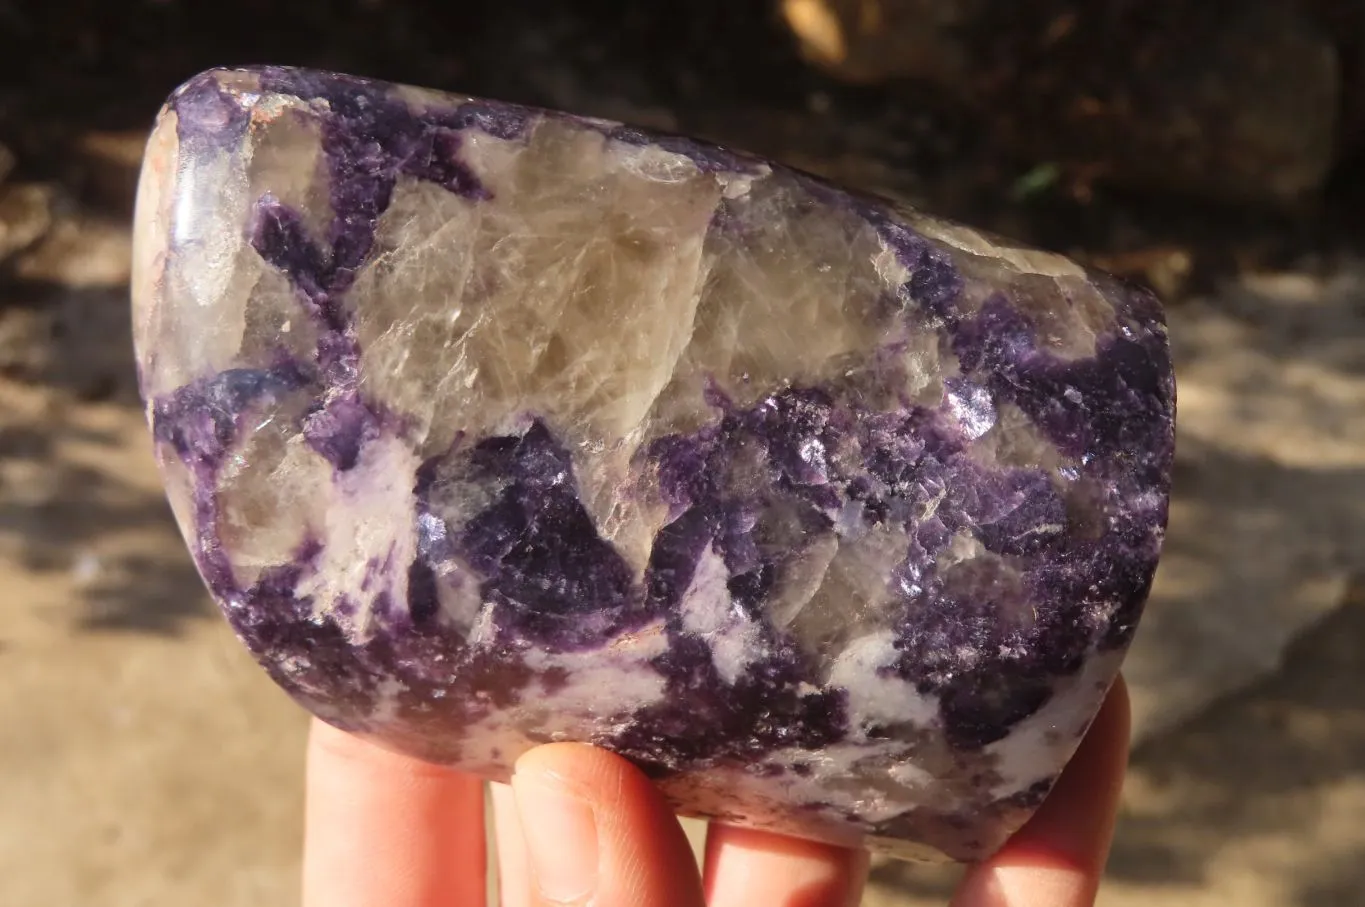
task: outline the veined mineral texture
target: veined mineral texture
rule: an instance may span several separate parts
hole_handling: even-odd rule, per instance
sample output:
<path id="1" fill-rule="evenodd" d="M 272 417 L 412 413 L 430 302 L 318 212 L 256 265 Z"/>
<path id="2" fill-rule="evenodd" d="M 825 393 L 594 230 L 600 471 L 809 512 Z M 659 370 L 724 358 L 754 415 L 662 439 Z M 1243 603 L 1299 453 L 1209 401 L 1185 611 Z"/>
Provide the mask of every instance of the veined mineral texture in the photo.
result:
<path id="1" fill-rule="evenodd" d="M 1163 540 L 1173 442 L 1174 388 L 1162 312 L 1152 296 L 1051 254 L 1027 250 L 743 154 L 595 120 L 316 72 L 267 68 L 204 73 L 176 91 L 152 134 L 139 200 L 134 297 L 141 383 L 170 497 L 200 571 L 236 632 L 285 690 L 323 719 L 408 753 L 498 780 L 521 752 L 544 740 L 585 740 L 625 755 L 647 770 L 682 812 L 911 857 L 979 858 L 997 848 L 1041 802 L 1095 714 L 1136 627 Z"/>

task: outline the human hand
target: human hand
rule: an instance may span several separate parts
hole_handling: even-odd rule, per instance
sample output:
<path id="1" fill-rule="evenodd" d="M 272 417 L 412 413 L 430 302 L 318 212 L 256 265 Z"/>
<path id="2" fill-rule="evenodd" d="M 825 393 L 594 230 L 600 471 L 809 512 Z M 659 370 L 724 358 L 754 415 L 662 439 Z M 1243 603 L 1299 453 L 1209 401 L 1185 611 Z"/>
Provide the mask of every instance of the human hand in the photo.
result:
<path id="1" fill-rule="evenodd" d="M 501 907 L 754 907 L 854 907 L 866 881 L 867 859 L 865 853 L 713 823 L 708 836 L 704 871 L 699 874 L 680 826 L 648 780 L 628 762 L 602 750 L 578 744 L 552 744 L 528 752 L 517 763 L 512 786 L 494 785 Z M 308 755 L 304 907 L 483 907 L 486 880 L 483 786 L 479 779 L 391 753 L 315 722 Z M 1126 760 L 1130 718 L 1127 692 L 1118 681 L 1077 754 L 1038 813 L 997 855 L 969 870 L 953 898 L 952 907 L 1089 907 L 1093 904 L 1111 837 Z"/>

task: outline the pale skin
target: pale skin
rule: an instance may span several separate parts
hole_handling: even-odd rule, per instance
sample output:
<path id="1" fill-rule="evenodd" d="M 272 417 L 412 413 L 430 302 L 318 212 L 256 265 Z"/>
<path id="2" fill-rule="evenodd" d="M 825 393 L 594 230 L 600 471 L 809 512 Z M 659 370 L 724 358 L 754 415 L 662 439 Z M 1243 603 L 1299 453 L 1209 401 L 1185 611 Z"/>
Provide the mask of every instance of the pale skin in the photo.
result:
<path id="1" fill-rule="evenodd" d="M 501 907 L 855 907 L 868 876 L 865 853 L 717 824 L 710 826 L 703 869 L 699 873 L 682 829 L 650 782 L 628 762 L 602 750 L 579 744 L 552 744 L 529 751 L 517 761 L 511 786 L 494 785 Z M 484 785 L 476 778 L 391 753 L 315 722 L 308 750 L 304 907 L 481 907 L 485 902 Z M 1127 758 L 1130 719 L 1128 695 L 1120 678 L 1056 788 L 1036 815 L 995 857 L 970 868 L 951 901 L 953 907 L 1092 907 L 1108 852 Z"/>

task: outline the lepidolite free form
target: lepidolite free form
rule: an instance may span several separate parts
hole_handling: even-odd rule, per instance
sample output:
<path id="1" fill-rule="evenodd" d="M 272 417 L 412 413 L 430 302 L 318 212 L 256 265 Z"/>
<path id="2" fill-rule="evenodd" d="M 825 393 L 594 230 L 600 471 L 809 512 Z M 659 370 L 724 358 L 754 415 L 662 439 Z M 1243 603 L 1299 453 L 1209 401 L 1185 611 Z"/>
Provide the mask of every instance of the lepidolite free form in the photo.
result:
<path id="1" fill-rule="evenodd" d="M 206 72 L 171 97 L 151 138 L 138 201 L 134 301 L 141 385 L 170 499 L 202 576 L 240 638 L 288 693 L 321 718 L 403 752 L 499 780 L 522 752 L 543 741 L 587 741 L 625 755 L 649 773 L 681 812 L 910 857 L 974 860 L 994 851 L 1038 807 L 1095 715 L 1136 628 L 1163 542 L 1173 450 L 1174 382 L 1163 316 L 1153 296 L 1052 254 L 1034 251 L 734 151 L 592 119 L 310 71 L 268 68 Z"/>

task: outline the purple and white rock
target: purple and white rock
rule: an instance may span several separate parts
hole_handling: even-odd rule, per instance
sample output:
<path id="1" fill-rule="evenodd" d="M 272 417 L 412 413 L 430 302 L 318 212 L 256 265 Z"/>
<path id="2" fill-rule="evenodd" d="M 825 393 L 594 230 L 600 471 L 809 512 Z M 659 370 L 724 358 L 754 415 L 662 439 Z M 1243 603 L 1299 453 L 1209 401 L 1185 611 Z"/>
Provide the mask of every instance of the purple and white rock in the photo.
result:
<path id="1" fill-rule="evenodd" d="M 978 858 L 991 852 L 1036 809 L 1092 719 L 1133 634 L 1155 570 L 1165 522 L 1173 442 L 1174 386 L 1162 312 L 1152 296 L 1051 254 L 1026 250 L 738 153 L 594 120 L 308 71 L 265 68 L 201 74 L 172 96 L 151 139 L 139 199 L 134 290 L 141 383 L 171 501 L 199 568 L 236 632 L 282 686 L 318 716 L 396 749 L 497 779 L 536 742 L 583 739 L 624 754 L 646 769 L 681 811 L 911 857 Z"/>

